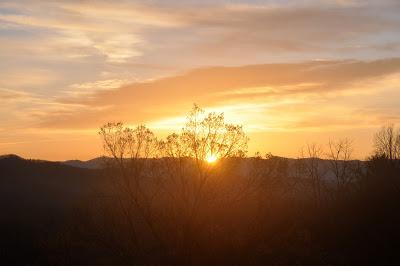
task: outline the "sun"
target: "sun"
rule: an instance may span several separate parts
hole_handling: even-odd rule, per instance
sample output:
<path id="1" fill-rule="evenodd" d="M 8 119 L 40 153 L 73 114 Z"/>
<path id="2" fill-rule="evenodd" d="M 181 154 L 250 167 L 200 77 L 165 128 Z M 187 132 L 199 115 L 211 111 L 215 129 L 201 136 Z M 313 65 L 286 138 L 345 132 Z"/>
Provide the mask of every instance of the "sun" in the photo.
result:
<path id="1" fill-rule="evenodd" d="M 207 162 L 207 163 L 211 164 L 216 162 L 218 159 L 218 157 L 216 155 L 212 154 L 208 154 L 205 159 Z"/>

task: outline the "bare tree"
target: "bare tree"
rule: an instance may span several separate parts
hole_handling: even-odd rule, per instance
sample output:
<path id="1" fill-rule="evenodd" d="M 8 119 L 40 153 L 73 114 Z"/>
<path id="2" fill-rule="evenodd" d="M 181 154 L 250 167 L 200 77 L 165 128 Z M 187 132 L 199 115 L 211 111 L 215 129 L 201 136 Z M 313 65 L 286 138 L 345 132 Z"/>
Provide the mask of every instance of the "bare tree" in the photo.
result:
<path id="1" fill-rule="evenodd" d="M 117 123 L 108 123 L 101 127 L 99 133 L 103 142 L 104 152 L 113 159 L 108 161 L 110 171 L 109 172 L 113 177 L 117 195 L 115 195 L 118 200 L 124 216 L 128 225 L 131 243 L 137 250 L 141 249 L 137 236 L 138 216 L 147 225 L 154 238 L 158 239 L 160 244 L 162 244 L 156 228 L 154 214 L 151 210 L 152 198 L 149 189 L 145 182 L 149 175 L 151 166 L 148 159 L 157 156 L 159 142 L 151 131 L 142 124 L 133 129 L 125 126 L 119 122 Z"/>
<path id="2" fill-rule="evenodd" d="M 223 113 L 217 114 L 213 112 L 206 115 L 204 115 L 204 111 L 199 106 L 195 105 L 187 117 L 187 122 L 181 133 L 182 139 L 185 143 L 189 156 L 199 161 L 203 161 L 210 156 L 214 156 L 218 158 L 222 158 L 242 156 L 246 155 L 248 138 L 245 134 L 241 125 L 237 125 L 226 123 L 225 122 Z"/>
<path id="3" fill-rule="evenodd" d="M 394 124 L 392 124 L 383 127 L 375 134 L 374 139 L 375 153 L 380 156 L 383 156 L 390 160 L 400 159 L 400 130 L 395 128 Z"/>
<path id="4" fill-rule="evenodd" d="M 213 178 L 213 186 L 206 186 L 211 176 L 215 177 L 224 170 L 225 160 L 246 156 L 248 139 L 243 130 L 242 126 L 226 123 L 223 114 L 210 113 L 206 115 L 202 109 L 194 105 L 181 132 L 171 134 L 164 141 L 159 141 L 151 131 L 142 125 L 133 129 L 125 126 L 121 123 L 109 123 L 100 128 L 99 133 L 102 139 L 105 152 L 112 158 L 110 163 L 119 194 L 118 197 L 123 211 L 124 217 L 128 224 L 132 242 L 137 250 L 141 249 L 138 238 L 142 231 L 138 229 L 138 224 L 144 221 L 152 235 L 164 249 L 173 249 L 175 244 L 179 246 L 176 250 L 188 250 L 195 244 L 191 236 L 196 230 L 196 225 L 200 223 L 199 212 L 206 202 L 216 202 L 216 198 L 222 195 L 222 190 L 217 192 L 217 183 L 222 178 Z M 164 245 L 167 240 L 174 239 L 175 243 L 169 242 L 170 246 Z M 152 160 L 159 157 L 161 160 Z M 190 254 L 183 256 L 189 258 Z"/>
<path id="5" fill-rule="evenodd" d="M 218 186 L 214 183 L 221 179 L 213 178 L 213 186 L 209 186 L 206 192 L 206 188 L 211 176 L 216 177 L 222 171 L 226 170 L 226 159 L 245 156 L 247 149 L 248 138 L 244 132 L 242 126 L 225 123 L 224 114 L 207 113 L 195 104 L 187 117 L 187 122 L 180 133 L 174 133 L 168 136 L 165 141 L 162 141 L 161 149 L 169 178 L 168 182 L 173 185 L 166 187 L 173 190 L 166 192 L 176 199 L 179 197 L 180 201 L 175 207 L 180 207 L 179 212 L 183 213 L 187 212 L 187 227 L 197 220 L 198 212 L 202 202 L 206 199 L 215 201 L 217 197 L 222 198 L 222 191 L 214 192 Z M 214 167 L 213 163 L 218 163 L 219 167 Z M 219 162 L 210 162 L 215 160 Z M 179 191 L 178 195 L 175 191 Z"/>
<path id="6" fill-rule="evenodd" d="M 227 158 L 238 157 L 243 157 L 247 152 L 247 148 L 248 138 L 244 132 L 242 126 L 230 124 L 225 122 L 223 113 L 220 114 L 212 113 L 205 115 L 204 111 L 199 106 L 195 105 L 187 117 L 187 121 L 180 134 L 174 133 L 168 136 L 166 140 L 162 142 L 162 147 L 163 156 L 169 158 L 178 163 L 179 168 L 174 170 L 180 170 L 177 176 L 184 176 L 182 164 L 185 159 L 194 160 L 196 171 L 196 181 L 195 190 L 192 195 L 196 201 L 200 199 L 203 189 L 207 182 L 212 171 L 216 171 L 212 164 L 206 161 L 210 159 L 222 161 Z M 186 180 L 181 178 L 179 182 L 181 186 L 187 186 Z"/>
<path id="7" fill-rule="evenodd" d="M 354 172 L 352 169 L 351 160 L 353 149 L 352 145 L 352 141 L 348 139 L 341 139 L 336 141 L 332 140 L 329 141 L 328 146 L 327 159 L 329 159 L 329 163 L 330 165 L 329 169 L 333 174 L 336 181 L 337 192 L 344 192 L 352 180 L 352 176 Z"/>
<path id="8" fill-rule="evenodd" d="M 322 198 L 322 193 L 323 181 L 322 179 L 325 173 L 324 169 L 321 163 L 321 158 L 323 155 L 323 150 L 321 146 L 315 143 L 309 143 L 306 147 L 301 149 L 299 161 L 300 163 L 300 168 L 303 173 L 305 177 L 310 179 L 311 183 L 312 194 L 317 207 L 321 206 Z"/>

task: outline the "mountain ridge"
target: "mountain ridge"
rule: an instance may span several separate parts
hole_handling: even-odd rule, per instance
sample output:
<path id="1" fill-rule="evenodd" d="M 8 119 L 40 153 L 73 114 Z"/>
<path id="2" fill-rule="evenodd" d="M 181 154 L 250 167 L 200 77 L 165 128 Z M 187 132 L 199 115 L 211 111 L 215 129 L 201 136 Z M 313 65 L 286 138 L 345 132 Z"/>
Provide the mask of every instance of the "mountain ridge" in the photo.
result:
<path id="1" fill-rule="evenodd" d="M 90 170 L 100 169 L 104 168 L 106 161 L 112 159 L 111 157 L 103 156 L 96 157 L 88 160 L 84 160 L 74 159 L 62 161 L 54 161 L 28 158 L 24 158 L 18 155 L 14 154 L 4 154 L 0 156 L 0 160 L 8 159 L 15 160 L 21 160 L 37 162 L 50 163 L 58 163 L 67 166 L 84 169 L 92 169 Z M 291 158 L 279 156 L 272 156 L 271 158 L 283 159 L 291 161 L 302 160 L 306 160 L 311 158 Z M 361 163 L 365 162 L 364 160 L 354 159 L 350 162 L 361 162 Z M 322 161 L 327 162 L 332 161 L 329 159 L 319 159 Z M 248 157 L 245 159 L 251 159 L 256 157 Z M 262 158 L 266 160 L 269 158 Z"/>

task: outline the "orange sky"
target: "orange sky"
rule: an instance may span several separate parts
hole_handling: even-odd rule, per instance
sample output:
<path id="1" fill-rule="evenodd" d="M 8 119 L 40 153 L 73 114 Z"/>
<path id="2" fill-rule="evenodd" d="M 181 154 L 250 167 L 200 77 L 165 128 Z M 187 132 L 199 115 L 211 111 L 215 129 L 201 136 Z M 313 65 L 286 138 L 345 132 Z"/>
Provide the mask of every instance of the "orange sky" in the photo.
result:
<path id="1" fill-rule="evenodd" d="M 301 147 L 310 142 L 327 143 L 330 139 L 348 137 L 354 141 L 355 157 L 363 159 L 371 153 L 373 132 L 388 123 L 398 123 L 400 119 L 400 61 L 397 57 L 400 51 L 400 20 L 398 16 L 400 5 L 395 1 L 272 1 L 186 1 L 155 1 L 145 4 L 140 1 L 1 1 L 0 9 L 0 154 L 13 153 L 26 157 L 55 160 L 76 159 L 89 159 L 103 154 L 96 130 L 107 121 L 120 121 L 132 125 L 144 122 L 161 137 L 182 127 L 185 116 L 195 102 L 208 111 L 224 112 L 228 122 L 243 124 L 250 138 L 249 155 L 257 151 L 296 158 Z"/>

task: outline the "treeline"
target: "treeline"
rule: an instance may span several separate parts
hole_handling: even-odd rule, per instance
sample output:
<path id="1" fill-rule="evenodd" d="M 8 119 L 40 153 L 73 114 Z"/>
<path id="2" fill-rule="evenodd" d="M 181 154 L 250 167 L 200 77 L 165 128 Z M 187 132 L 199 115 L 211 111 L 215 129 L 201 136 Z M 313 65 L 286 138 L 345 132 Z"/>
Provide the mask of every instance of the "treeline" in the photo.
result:
<path id="1" fill-rule="evenodd" d="M 106 153 L 114 159 L 108 162 L 107 174 L 113 186 L 109 199 L 97 203 L 102 207 L 87 216 L 90 221 L 82 232 L 91 232 L 96 228 L 95 249 L 104 244 L 104 250 L 111 253 L 99 257 L 116 260 L 118 264 L 183 265 L 336 265 L 375 264 L 380 265 L 397 258 L 399 229 L 400 134 L 391 126 L 385 127 L 375 135 L 375 153 L 365 163 L 352 159 L 352 142 L 346 139 L 330 141 L 326 149 L 316 144 L 310 144 L 305 147 L 296 161 L 269 155 L 246 158 L 248 139 L 241 126 L 225 124 L 223 114 L 206 114 L 196 105 L 187 118 L 187 123 L 181 132 L 172 134 L 164 140 L 158 140 L 150 130 L 143 126 L 132 129 L 125 127 L 120 123 L 110 123 L 101 128 L 100 133 Z M 217 162 L 209 162 L 207 158 L 217 158 Z"/>
<path id="2" fill-rule="evenodd" d="M 324 148 L 314 143 L 305 146 L 297 159 L 282 158 L 271 155 L 246 157 L 248 139 L 241 126 L 226 124 L 222 114 L 206 114 L 196 105 L 188 115 L 186 124 L 181 132 L 172 134 L 163 140 L 159 140 L 147 127 L 141 126 L 132 129 L 120 123 L 110 123 L 102 127 L 99 132 L 107 155 L 113 159 L 105 161 L 105 168 L 102 174 L 107 181 L 90 199 L 86 201 L 66 223 L 63 230 L 43 241 L 44 256 L 38 259 L 39 263 L 85 265 L 91 264 L 110 265 L 387 265 L 393 262 L 399 263 L 400 212 L 400 133 L 392 126 L 382 128 L 375 136 L 375 153 L 366 161 L 352 160 L 352 142 L 346 139 L 330 141 Z"/>

